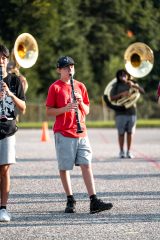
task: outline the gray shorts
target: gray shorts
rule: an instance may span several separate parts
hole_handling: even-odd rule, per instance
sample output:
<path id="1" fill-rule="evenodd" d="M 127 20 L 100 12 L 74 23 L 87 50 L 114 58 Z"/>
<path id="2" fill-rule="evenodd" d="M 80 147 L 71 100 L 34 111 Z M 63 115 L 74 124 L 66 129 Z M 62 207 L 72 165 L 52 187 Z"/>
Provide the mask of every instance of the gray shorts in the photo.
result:
<path id="1" fill-rule="evenodd" d="M 130 133 L 134 133 L 136 125 L 136 119 L 137 119 L 136 115 L 117 115 L 116 118 L 116 126 L 118 130 L 118 133 L 121 135 L 125 133 L 125 132 Z"/>
<path id="2" fill-rule="evenodd" d="M 55 145 L 57 158 L 58 162 L 58 166 L 59 170 L 72 170 L 74 165 L 88 165 L 91 163 L 92 157 L 92 152 L 88 137 L 80 138 L 75 138 L 65 137 L 61 134 L 59 133 L 55 133 Z"/>
<path id="3" fill-rule="evenodd" d="M 16 162 L 15 153 L 15 135 L 8 137 L 1 140 L 0 141 L 0 165 L 12 164 Z"/>

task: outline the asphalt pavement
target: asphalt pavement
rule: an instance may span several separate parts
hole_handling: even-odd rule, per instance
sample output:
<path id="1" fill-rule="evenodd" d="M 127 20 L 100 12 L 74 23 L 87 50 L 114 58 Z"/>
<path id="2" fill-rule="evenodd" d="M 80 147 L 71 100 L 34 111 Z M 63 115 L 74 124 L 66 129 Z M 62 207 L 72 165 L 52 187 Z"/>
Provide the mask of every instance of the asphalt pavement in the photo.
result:
<path id="1" fill-rule="evenodd" d="M 73 190 L 77 201 L 76 214 L 65 214 L 64 210 L 66 203 L 66 198 L 61 183 L 58 172 L 53 138 L 51 129 L 49 132 L 50 139 L 42 143 L 41 139 L 42 130 L 25 130 L 21 129 L 16 133 L 17 159 L 17 163 L 11 168 L 11 190 L 9 200 L 8 209 L 12 216 L 11 222 L 7 223 L 0 223 L 0 240 L 61 240 L 59 239 L 101 240 L 160 240 L 160 128 L 148 129 L 137 129 L 134 138 L 132 153 L 135 155 L 135 159 L 119 159 L 118 156 L 119 151 L 118 146 L 116 129 L 88 129 L 88 133 L 93 151 L 93 161 L 92 163 L 97 193 L 98 196 L 105 201 L 113 203 L 113 208 L 109 211 L 93 214 L 89 214 L 89 200 L 79 167 L 75 167 L 71 174 Z"/>

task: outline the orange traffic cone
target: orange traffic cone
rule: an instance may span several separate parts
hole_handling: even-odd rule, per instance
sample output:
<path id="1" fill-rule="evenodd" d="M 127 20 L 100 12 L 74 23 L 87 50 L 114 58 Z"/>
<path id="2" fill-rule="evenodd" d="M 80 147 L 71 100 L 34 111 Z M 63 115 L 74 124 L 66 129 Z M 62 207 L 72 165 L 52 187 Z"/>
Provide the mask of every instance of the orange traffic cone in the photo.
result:
<path id="1" fill-rule="evenodd" d="M 42 127 L 42 131 L 41 140 L 42 142 L 46 142 L 46 141 L 50 140 L 50 138 L 48 128 L 48 122 L 43 122 Z"/>

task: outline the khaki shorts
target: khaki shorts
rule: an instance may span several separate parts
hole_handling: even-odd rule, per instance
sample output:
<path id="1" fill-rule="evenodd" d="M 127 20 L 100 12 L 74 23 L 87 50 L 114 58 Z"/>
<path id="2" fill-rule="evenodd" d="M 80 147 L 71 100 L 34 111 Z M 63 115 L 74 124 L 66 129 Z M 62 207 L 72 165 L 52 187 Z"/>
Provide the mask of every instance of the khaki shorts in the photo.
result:
<path id="1" fill-rule="evenodd" d="M 88 137 L 80 138 L 75 138 L 65 137 L 61 134 L 59 133 L 55 133 L 55 145 L 57 158 L 58 162 L 58 166 L 59 170 L 72 170 L 74 165 L 78 166 L 81 165 L 88 165 L 91 163 L 92 157 L 92 152 Z"/>
<path id="2" fill-rule="evenodd" d="M 7 137 L 1 140 L 0 141 L 0 165 L 12 164 L 16 162 L 15 151 L 15 135 L 12 136 L 8 137 Z"/>

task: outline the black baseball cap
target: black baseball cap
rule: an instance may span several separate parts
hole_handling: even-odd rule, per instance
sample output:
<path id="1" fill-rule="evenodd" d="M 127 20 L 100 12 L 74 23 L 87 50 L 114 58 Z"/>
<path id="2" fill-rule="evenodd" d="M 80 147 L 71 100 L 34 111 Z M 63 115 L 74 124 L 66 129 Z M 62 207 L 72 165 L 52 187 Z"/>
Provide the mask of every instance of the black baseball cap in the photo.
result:
<path id="1" fill-rule="evenodd" d="M 70 65 L 74 65 L 75 64 L 73 59 L 71 57 L 67 56 L 63 56 L 62 58 L 61 56 L 57 62 L 57 68 L 62 68 L 66 67 Z"/>

